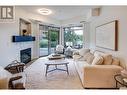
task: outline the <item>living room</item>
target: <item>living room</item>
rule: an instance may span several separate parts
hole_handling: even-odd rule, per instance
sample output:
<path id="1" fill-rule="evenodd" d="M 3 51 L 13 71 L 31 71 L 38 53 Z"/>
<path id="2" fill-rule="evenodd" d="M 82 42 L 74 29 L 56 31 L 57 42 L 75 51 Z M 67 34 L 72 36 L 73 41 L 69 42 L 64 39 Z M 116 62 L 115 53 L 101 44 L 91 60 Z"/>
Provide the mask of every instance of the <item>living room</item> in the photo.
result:
<path id="1" fill-rule="evenodd" d="M 83 42 L 82 42 L 83 48 L 88 48 L 92 50 L 98 50 L 98 51 L 106 52 L 106 53 L 112 54 L 112 56 L 117 57 L 120 61 L 121 64 L 123 64 L 127 66 L 127 59 L 126 59 L 127 55 L 126 55 L 126 48 L 127 47 L 125 43 L 122 42 L 127 40 L 126 35 L 126 26 L 125 25 L 127 24 L 126 17 L 127 16 L 126 9 L 127 9 L 127 7 L 126 6 L 14 6 L 14 12 L 15 12 L 14 19 L 12 19 L 12 22 L 10 18 L 9 20 L 1 19 L 1 23 L 0 23 L 0 51 L 1 51 L 1 54 L 0 66 L 5 67 L 8 65 L 13 62 L 12 61 L 17 60 L 17 61 L 21 62 L 21 50 L 31 48 L 31 62 L 33 60 L 35 62 L 26 68 L 29 73 L 28 72 L 26 76 L 29 76 L 30 72 L 36 72 L 28 78 L 32 76 L 35 76 L 36 78 L 32 77 L 31 83 L 33 83 L 33 82 L 37 84 L 26 84 L 27 87 L 25 89 L 84 89 L 84 87 L 82 87 L 82 83 L 80 82 L 80 79 L 79 76 L 77 74 L 75 75 L 75 73 L 78 73 L 74 71 L 74 73 L 72 68 L 76 68 L 71 64 L 70 63 L 73 63 L 73 58 L 67 58 L 68 61 L 69 61 L 69 66 L 72 66 L 72 67 L 69 67 L 69 72 L 70 74 L 68 75 L 65 72 L 51 72 L 51 76 L 49 72 L 49 76 L 47 77 L 46 78 L 50 78 L 50 79 L 53 79 L 53 80 L 49 80 L 48 81 L 45 79 L 45 76 L 44 75 L 45 74 L 45 71 L 42 71 L 45 70 L 45 64 L 42 66 L 40 62 L 44 62 L 44 59 L 45 57 L 40 57 L 39 37 L 41 36 L 39 26 L 41 24 L 41 25 L 53 26 L 53 27 L 59 27 L 60 28 L 60 32 L 59 32 L 59 43 L 56 44 L 54 48 L 56 47 L 57 44 L 62 44 L 64 46 L 64 32 L 63 32 L 63 28 L 65 28 L 65 27 L 73 27 L 76 26 L 76 27 L 80 25 L 81 26 L 82 24 L 83 28 Z M 113 37 L 113 39 L 111 39 L 112 42 L 111 43 L 113 43 L 113 45 L 111 45 L 111 47 L 109 45 L 108 49 L 104 47 L 104 48 L 100 46 L 99 47 L 97 46 L 97 41 L 99 40 L 96 38 L 97 35 L 96 34 L 97 33 L 97 28 L 99 26 L 110 24 L 111 21 L 111 27 L 108 27 L 109 30 L 111 29 L 112 31 L 112 24 L 113 24 L 113 28 L 115 29 L 115 33 L 118 32 L 117 35 L 116 34 L 115 35 L 111 34 L 111 35 L 108 35 L 108 38 L 106 38 L 107 39 Z M 26 27 L 29 26 L 29 24 L 31 24 L 30 32 L 26 35 L 29 36 L 35 37 L 35 38 L 32 38 L 32 40 L 28 42 L 16 42 L 16 38 L 12 41 L 12 39 L 13 37 L 24 36 L 22 32 L 23 32 L 24 27 Z M 36 10 L 40 8 L 45 8 L 52 10 L 57 10 L 58 13 L 54 13 L 58 15 L 48 16 L 46 15 L 46 16 L 42 15 L 32 10 Z M 38 74 L 38 77 L 40 75 L 41 76 L 41 72 L 44 72 L 44 73 L 42 73 L 43 79 L 47 81 L 41 81 L 39 82 L 39 80 L 35 79 L 38 78 L 36 75 Z M 65 79 L 67 83 L 66 82 L 63 88 L 62 86 L 60 86 L 62 81 L 64 83 Z M 42 86 L 45 82 L 50 82 L 48 84 L 45 84 L 45 88 L 43 88 L 44 86 Z M 98 45 L 104 45 L 105 46 L 103 43 L 100 43 L 98 42 Z M 0 7 L 0 8 L 7 8 L 7 6 Z M 32 67 L 38 67 L 31 70 L 30 70 Z M 66 20 L 61 20 L 61 18 L 66 18 Z M 79 13 L 83 13 L 79 15 L 78 12 L 79 10 L 81 11 Z M 50 51 L 50 48 L 47 48 L 48 52 Z M 60 19 L 60 20 L 56 20 L 55 17 Z M 54 79 L 57 79 L 57 82 L 56 81 L 54 82 Z M 23 26 L 21 24 L 25 23 L 25 25 Z M 27 68 L 29 68 L 30 67 L 30 69 L 29 69 L 30 71 L 29 72 Z M 37 72 L 38 69 L 40 69 L 40 71 L 39 72 Z M 66 13 L 68 15 L 63 16 Z M 44 68 L 43 70 L 41 71 L 41 68 Z M 57 85 L 56 83 L 59 83 L 60 85 Z M 61 81 L 61 79 L 63 78 L 64 80 Z M 102 37 L 104 37 L 104 35 L 101 35 Z M 70 82 L 69 80 L 73 81 L 73 82 Z M 39 84 L 42 82 L 42 85 Z M 71 79 L 71 77 L 75 79 Z M 49 47 L 50 45 L 46 46 Z M 114 10 L 117 10 L 117 11 L 114 11 Z M 114 28 L 114 25 L 115 25 L 115 28 Z M 70 43 L 70 46 L 71 46 L 71 43 Z M 59 76 L 62 76 L 62 77 L 59 77 Z M 68 79 L 68 76 L 69 76 L 69 79 Z M 26 82 L 29 83 L 29 81 Z M 77 16 L 76 14 L 78 14 Z M 68 17 L 70 17 L 69 19 Z M 47 55 L 51 53 L 49 53 Z M 125 67 L 125 69 L 127 68 Z M 69 83 L 71 83 L 70 85 Z M 67 84 L 69 84 L 68 86 Z M 54 86 L 54 88 L 52 88 Z M 99 88 L 101 88 L 100 86 Z M 98 28 L 99 29 L 100 27 Z M 102 88 L 103 88 L 103 85 Z M 9 7 L 10 8 L 10 6 Z M 100 35 L 98 37 L 100 36 Z M 42 77 L 40 79 L 41 79 Z"/>

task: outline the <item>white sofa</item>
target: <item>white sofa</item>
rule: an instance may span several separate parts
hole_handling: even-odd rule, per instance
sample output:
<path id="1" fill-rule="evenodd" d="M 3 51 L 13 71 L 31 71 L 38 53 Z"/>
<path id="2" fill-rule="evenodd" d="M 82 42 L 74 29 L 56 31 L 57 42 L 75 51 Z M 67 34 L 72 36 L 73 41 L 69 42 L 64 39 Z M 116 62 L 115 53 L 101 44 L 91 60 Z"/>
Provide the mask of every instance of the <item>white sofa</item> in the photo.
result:
<path id="1" fill-rule="evenodd" d="M 81 50 L 74 52 L 73 57 L 75 65 L 81 80 L 82 84 L 84 88 L 114 88 L 116 87 L 115 83 L 116 84 L 115 82 L 114 75 L 120 73 L 121 71 L 122 69 L 123 71 L 124 65 L 120 63 L 118 59 L 114 58 L 112 56 L 112 61 L 109 65 L 109 63 L 104 64 L 103 61 L 101 65 L 96 65 L 90 64 L 85 60 L 83 58 L 83 53 L 85 54 L 90 51 L 94 56 L 93 61 L 95 57 L 95 56 L 100 55 L 102 56 L 104 53 L 105 55 L 105 53 L 98 51 L 91 51 L 89 49 L 85 50 L 87 49 L 84 49 L 85 51 L 84 53 L 83 49 Z M 116 59 L 116 61 L 114 60 Z"/>

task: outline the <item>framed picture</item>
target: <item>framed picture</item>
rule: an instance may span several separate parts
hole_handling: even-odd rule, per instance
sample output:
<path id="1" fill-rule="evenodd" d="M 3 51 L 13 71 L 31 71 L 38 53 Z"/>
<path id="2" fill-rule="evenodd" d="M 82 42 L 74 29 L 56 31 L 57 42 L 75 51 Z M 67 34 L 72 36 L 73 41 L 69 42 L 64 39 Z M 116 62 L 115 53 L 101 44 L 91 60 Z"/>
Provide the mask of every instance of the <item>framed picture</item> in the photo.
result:
<path id="1" fill-rule="evenodd" d="M 118 35 L 118 29 L 117 24 L 118 26 L 118 21 L 116 20 L 108 23 L 106 23 L 104 24 L 96 27 L 96 38 L 95 36 L 96 46 L 99 47 L 104 48 L 116 51 L 119 49 L 117 47 L 118 43 L 117 41 L 118 37 L 117 39 Z"/>

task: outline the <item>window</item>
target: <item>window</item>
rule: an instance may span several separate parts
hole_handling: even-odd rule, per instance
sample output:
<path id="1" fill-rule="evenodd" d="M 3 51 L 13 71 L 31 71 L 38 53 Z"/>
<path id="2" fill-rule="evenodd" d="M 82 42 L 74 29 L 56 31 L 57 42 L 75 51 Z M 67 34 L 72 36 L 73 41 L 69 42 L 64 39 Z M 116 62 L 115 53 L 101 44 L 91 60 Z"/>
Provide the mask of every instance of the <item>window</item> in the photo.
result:
<path id="1" fill-rule="evenodd" d="M 83 26 L 76 26 L 74 27 L 64 27 L 64 46 L 66 47 L 71 46 L 73 48 L 79 49 L 83 47 Z"/>

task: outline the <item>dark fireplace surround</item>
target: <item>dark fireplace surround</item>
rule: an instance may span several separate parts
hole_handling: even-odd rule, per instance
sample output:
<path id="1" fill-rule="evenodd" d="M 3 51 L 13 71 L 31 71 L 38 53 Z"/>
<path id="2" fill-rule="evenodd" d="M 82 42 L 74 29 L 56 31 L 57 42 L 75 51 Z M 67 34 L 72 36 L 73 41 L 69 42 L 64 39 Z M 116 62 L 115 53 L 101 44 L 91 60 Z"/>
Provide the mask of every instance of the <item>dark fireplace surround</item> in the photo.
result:
<path id="1" fill-rule="evenodd" d="M 26 64 L 31 61 L 31 48 L 26 48 L 28 49 L 24 49 L 20 51 L 20 58 L 21 62 Z"/>

